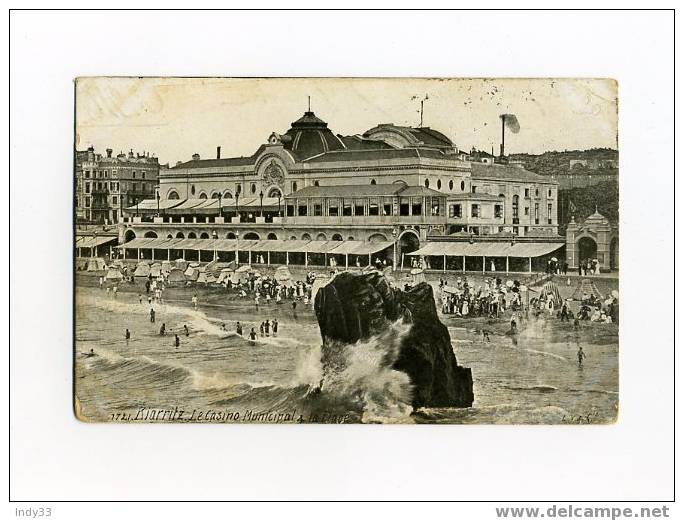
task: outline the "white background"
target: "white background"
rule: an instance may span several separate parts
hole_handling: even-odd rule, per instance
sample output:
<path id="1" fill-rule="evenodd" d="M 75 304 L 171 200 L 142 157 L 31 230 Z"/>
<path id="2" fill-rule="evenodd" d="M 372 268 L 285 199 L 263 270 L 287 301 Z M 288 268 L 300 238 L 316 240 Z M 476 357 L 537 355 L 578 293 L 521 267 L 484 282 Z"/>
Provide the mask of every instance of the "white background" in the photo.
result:
<path id="1" fill-rule="evenodd" d="M 575 500 L 667 500 L 673 498 L 673 294 L 673 13 L 528 12 L 372 13 L 119 13 L 58 13 L 16 12 L 11 15 L 11 192 L 11 367 L 11 500 L 182 499 L 308 499 Z M 613 426 L 443 426 L 105 425 L 79 423 L 72 414 L 72 287 L 73 77 L 91 75 L 296 76 L 610 77 L 619 80 L 621 211 L 621 331 L 620 418 Z M 263 514 L 277 518 L 286 507 L 250 505 L 240 516 L 231 504 L 165 508 L 161 505 L 75 506 L 52 504 L 55 518 L 73 519 L 87 507 L 102 517 L 137 519 L 161 511 L 175 519 L 219 510 L 224 518 Z M 351 513 L 348 506 L 318 505 L 321 515 L 387 515 L 385 505 L 366 505 Z M 396 513 L 406 517 L 429 515 L 433 507 L 403 507 Z M 493 507 L 476 506 L 483 519 L 493 518 Z M 309 509 L 295 508 L 298 517 Z"/>

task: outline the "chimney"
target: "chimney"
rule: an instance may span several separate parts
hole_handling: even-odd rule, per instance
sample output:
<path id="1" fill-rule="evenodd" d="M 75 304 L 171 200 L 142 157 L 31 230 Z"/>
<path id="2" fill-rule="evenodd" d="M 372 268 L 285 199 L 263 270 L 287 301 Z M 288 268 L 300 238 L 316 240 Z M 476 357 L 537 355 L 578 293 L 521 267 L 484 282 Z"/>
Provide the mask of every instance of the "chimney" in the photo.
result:
<path id="1" fill-rule="evenodd" d="M 200 159 L 200 155 L 196 153 L 192 155 L 192 160 L 195 161 L 199 161 Z"/>
<path id="2" fill-rule="evenodd" d="M 221 146 L 217 146 L 216 149 L 216 159 L 221 159 Z"/>
<path id="3" fill-rule="evenodd" d="M 114 151 L 110 148 L 107 148 L 106 150 L 107 156 L 107 158 L 111 158 L 112 156 L 112 152 Z"/>

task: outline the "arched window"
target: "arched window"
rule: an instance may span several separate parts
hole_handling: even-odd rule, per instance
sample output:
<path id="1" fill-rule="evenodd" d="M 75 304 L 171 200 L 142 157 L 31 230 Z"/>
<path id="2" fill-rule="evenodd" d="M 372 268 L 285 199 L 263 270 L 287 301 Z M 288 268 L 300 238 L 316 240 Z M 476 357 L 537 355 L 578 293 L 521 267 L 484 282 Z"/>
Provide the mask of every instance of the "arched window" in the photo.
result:
<path id="1" fill-rule="evenodd" d="M 438 179 L 437 182 L 437 188 L 438 190 L 441 189 L 442 185 L 441 179 Z"/>
<path id="2" fill-rule="evenodd" d="M 290 240 L 297 240 L 296 236 L 292 235 L 294 236 L 290 236 Z"/>
<path id="3" fill-rule="evenodd" d="M 277 240 L 278 238 L 276 234 L 271 232 L 267 236 L 267 240 Z"/>
<path id="4" fill-rule="evenodd" d="M 305 240 L 310 241 L 311 239 L 311 238 L 310 234 L 306 233 L 305 232 L 302 236 L 302 240 Z"/>
<path id="5" fill-rule="evenodd" d="M 425 180 L 424 184 L 427 189 L 428 187 L 429 189 L 430 183 L 429 179 L 425 179 Z"/>
<path id="6" fill-rule="evenodd" d="M 296 192 L 297 190 L 297 182 L 295 181 L 293 182 L 292 183 L 292 192 Z"/>
<path id="7" fill-rule="evenodd" d="M 158 237 L 156 233 L 153 231 L 149 231 L 144 234 L 144 238 L 156 238 Z"/>
<path id="8" fill-rule="evenodd" d="M 213 194 L 212 192 L 211 199 L 218 199 L 219 197 L 219 193 L 215 192 Z"/>
<path id="9" fill-rule="evenodd" d="M 195 185 L 192 185 L 191 188 L 191 195 L 193 195 L 194 196 L 196 192 Z"/>
<path id="10" fill-rule="evenodd" d="M 450 180 L 449 183 L 449 189 L 450 191 L 453 190 L 453 180 Z"/>
<path id="11" fill-rule="evenodd" d="M 318 187 L 319 185 L 320 187 L 319 182 L 318 180 L 317 180 L 314 181 L 314 186 Z"/>
<path id="12" fill-rule="evenodd" d="M 256 193 L 256 185 L 257 184 L 253 183 L 251 185 L 251 193 L 254 194 Z"/>
<path id="13" fill-rule="evenodd" d="M 169 233 L 167 236 L 167 239 L 171 239 L 173 238 L 172 234 Z"/>
<path id="14" fill-rule="evenodd" d="M 231 192 L 227 190 L 223 193 L 223 199 L 232 199 L 233 197 Z"/>
<path id="15" fill-rule="evenodd" d="M 202 232 L 200 236 L 200 239 L 209 239 L 209 234 L 205 232 Z"/>
<path id="16" fill-rule="evenodd" d="M 325 234 L 323 233 L 319 233 L 316 238 L 316 240 L 327 240 L 327 238 Z"/>
<path id="17" fill-rule="evenodd" d="M 249 232 L 244 235 L 244 239 L 247 240 L 260 240 L 260 238 L 258 234 L 254 232 Z"/>
<path id="18" fill-rule="evenodd" d="M 465 189 L 465 182 L 462 180 L 460 185 L 461 189 L 461 191 L 464 191 Z"/>
<path id="19" fill-rule="evenodd" d="M 235 233 L 231 232 L 230 232 L 226 234 L 226 239 L 236 239 L 236 237 Z"/>
<path id="20" fill-rule="evenodd" d="M 199 199 L 206 200 L 208 198 L 206 193 L 205 192 L 201 192 L 199 196 Z"/>
<path id="21" fill-rule="evenodd" d="M 189 234 L 188 232 L 188 238 L 191 239 L 196 239 L 197 237 L 195 233 L 194 232 L 190 232 Z"/>
<path id="22" fill-rule="evenodd" d="M 351 241 L 355 240 L 353 236 L 350 236 L 346 239 L 350 241 Z"/>
<path id="23" fill-rule="evenodd" d="M 375 179 L 371 179 L 370 184 L 372 185 L 376 185 L 376 181 Z"/>
<path id="24" fill-rule="evenodd" d="M 184 232 L 179 232 L 176 234 L 176 238 L 180 238 L 181 239 L 185 238 L 184 234 L 182 233 Z"/>
<path id="25" fill-rule="evenodd" d="M 333 241 L 342 241 L 343 239 L 341 235 L 337 233 L 333 235 L 332 238 Z"/>
<path id="26" fill-rule="evenodd" d="M 169 191 L 167 197 L 170 200 L 178 200 L 179 198 L 179 194 L 173 189 Z"/>
<path id="27" fill-rule="evenodd" d="M 276 198 L 279 196 L 281 196 L 281 192 L 280 189 L 276 188 L 272 188 L 268 194 L 268 197 L 272 198 Z"/>

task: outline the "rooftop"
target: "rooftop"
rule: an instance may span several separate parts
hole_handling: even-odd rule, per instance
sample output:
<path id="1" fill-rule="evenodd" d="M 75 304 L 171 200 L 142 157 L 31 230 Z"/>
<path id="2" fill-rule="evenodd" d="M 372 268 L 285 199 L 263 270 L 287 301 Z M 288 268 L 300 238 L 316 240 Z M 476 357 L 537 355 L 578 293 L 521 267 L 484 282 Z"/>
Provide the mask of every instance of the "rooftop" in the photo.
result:
<path id="1" fill-rule="evenodd" d="M 389 197 L 398 195 L 403 196 L 440 196 L 445 197 L 445 194 L 436 191 L 425 187 L 409 187 L 400 183 L 382 184 L 373 185 L 369 184 L 357 185 L 310 186 L 304 188 L 286 196 L 286 199 L 295 198 L 324 198 L 337 197 L 341 198 L 350 197 L 380 197 L 385 196 Z"/>

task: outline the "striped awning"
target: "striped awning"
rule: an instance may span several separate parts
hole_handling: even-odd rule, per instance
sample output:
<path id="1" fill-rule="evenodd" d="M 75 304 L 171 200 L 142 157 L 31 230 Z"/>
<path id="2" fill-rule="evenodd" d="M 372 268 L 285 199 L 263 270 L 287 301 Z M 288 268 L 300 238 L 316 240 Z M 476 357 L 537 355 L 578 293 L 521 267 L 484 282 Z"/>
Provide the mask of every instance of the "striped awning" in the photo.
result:
<path id="1" fill-rule="evenodd" d="M 117 236 L 76 236 L 75 246 L 78 248 L 91 248 L 99 246 L 117 240 Z"/>
<path id="2" fill-rule="evenodd" d="M 460 242 L 443 242 L 429 242 L 419 249 L 408 254 L 415 256 L 439 256 L 502 257 L 518 257 L 525 258 L 542 256 L 553 252 L 564 246 L 563 244 L 555 243 L 527 243 L 517 242 L 512 244 L 508 242 L 482 242 L 478 243 Z"/>

